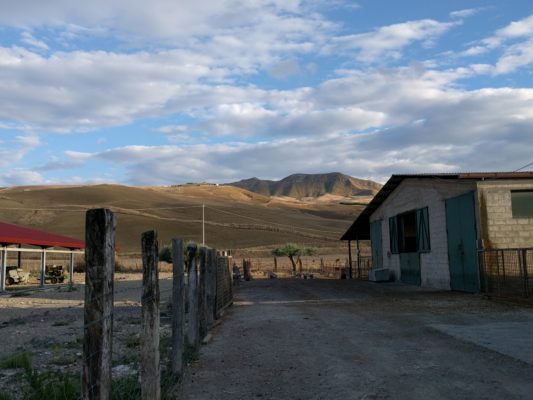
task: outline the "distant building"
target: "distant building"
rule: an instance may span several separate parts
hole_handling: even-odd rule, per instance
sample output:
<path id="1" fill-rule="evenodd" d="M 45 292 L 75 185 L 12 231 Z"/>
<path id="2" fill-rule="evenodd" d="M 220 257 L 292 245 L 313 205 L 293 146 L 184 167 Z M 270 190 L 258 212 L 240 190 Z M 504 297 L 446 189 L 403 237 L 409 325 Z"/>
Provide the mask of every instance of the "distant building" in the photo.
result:
<path id="1" fill-rule="evenodd" d="M 391 279 L 421 286 L 470 292 L 478 292 L 480 287 L 477 251 L 483 249 L 496 249 L 533 247 L 533 172 L 513 172 L 509 173 L 480 173 L 393 175 L 340 239 L 350 241 L 371 240 L 373 269 L 389 269 Z"/>

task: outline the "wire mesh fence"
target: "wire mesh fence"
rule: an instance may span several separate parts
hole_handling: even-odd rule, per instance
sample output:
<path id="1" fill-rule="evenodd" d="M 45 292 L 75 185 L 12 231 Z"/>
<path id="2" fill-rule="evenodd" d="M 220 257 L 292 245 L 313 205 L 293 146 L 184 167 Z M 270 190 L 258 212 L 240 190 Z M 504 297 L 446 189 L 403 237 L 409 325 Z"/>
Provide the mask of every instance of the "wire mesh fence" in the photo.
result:
<path id="1" fill-rule="evenodd" d="M 515 249 L 492 249 L 482 250 L 478 252 L 479 261 L 481 288 L 483 292 L 490 296 L 513 299 L 519 299 L 533 302 L 533 287 L 528 280 L 533 274 L 533 248 L 517 248 Z"/>

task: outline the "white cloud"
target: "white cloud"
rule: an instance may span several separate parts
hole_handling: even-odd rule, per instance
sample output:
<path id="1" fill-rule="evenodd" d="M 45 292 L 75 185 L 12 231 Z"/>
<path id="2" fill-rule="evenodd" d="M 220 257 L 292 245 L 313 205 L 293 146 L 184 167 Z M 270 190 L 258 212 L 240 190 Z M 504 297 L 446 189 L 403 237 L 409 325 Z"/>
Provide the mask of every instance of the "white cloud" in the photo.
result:
<path id="1" fill-rule="evenodd" d="M 522 67 L 533 64 L 533 14 L 520 20 L 512 22 L 506 26 L 498 30 L 492 35 L 482 40 L 460 53 L 462 56 L 477 56 L 499 48 L 503 49 L 502 53 L 490 72 L 495 75 L 502 74 L 508 74 Z"/>
<path id="2" fill-rule="evenodd" d="M 38 172 L 26 169 L 12 169 L 7 172 L 0 174 L 0 182 L 2 182 L 2 185 L 9 186 L 34 185 L 43 184 L 48 183 L 46 179 Z"/>
<path id="3" fill-rule="evenodd" d="M 422 20 L 410 21 L 386 26 L 378 28 L 373 32 L 336 37 L 332 41 L 332 45 L 327 49 L 334 52 L 337 48 L 343 51 L 350 50 L 357 50 L 357 60 L 364 62 L 373 62 L 380 61 L 386 58 L 398 59 L 402 55 L 401 50 L 415 42 L 421 42 L 427 44 L 431 44 L 431 42 L 454 26 L 456 22 L 441 22 L 430 19 L 424 19 Z"/>
<path id="4" fill-rule="evenodd" d="M 37 39 L 29 32 L 23 32 L 21 35 L 21 42 L 22 42 L 32 47 L 43 50 L 48 50 L 49 46 L 43 41 Z"/>
<path id="5" fill-rule="evenodd" d="M 129 184 L 167 184 L 190 181 L 206 180 L 222 182 L 254 176 L 266 178 L 279 178 L 294 172 L 342 171 L 357 176 L 383 180 L 389 173 L 466 171 L 481 170 L 507 170 L 517 168 L 530 160 L 533 147 L 530 143 L 530 134 L 533 129 L 533 89 L 487 89 L 466 91 L 447 86 L 450 76 L 441 77 L 434 74 L 403 70 L 367 76 L 357 73 L 325 83 L 315 92 L 306 93 L 309 97 L 336 107 L 337 113 L 330 119 L 323 115 L 314 119 L 312 114 L 303 114 L 301 119 L 308 118 L 310 124 L 297 127 L 293 131 L 298 133 L 259 143 L 190 144 L 158 146 L 125 146 L 94 153 L 68 153 L 67 158 L 82 162 L 102 160 L 125 168 Z M 345 104 L 364 104 L 367 109 L 380 110 L 386 117 L 377 128 L 367 132 L 349 133 L 354 123 L 348 118 L 341 118 Z M 240 119 L 228 125 L 242 126 L 242 115 L 252 114 L 261 121 L 264 115 L 251 107 L 233 111 Z M 334 127 L 323 127 L 323 134 L 314 134 L 313 125 L 329 124 Z M 301 135 L 309 129 L 311 135 Z"/>
<path id="6" fill-rule="evenodd" d="M 451 12 L 449 15 L 452 18 L 457 18 L 461 19 L 469 17 L 476 14 L 482 10 L 481 8 L 467 8 L 469 9 L 464 9 Z"/>

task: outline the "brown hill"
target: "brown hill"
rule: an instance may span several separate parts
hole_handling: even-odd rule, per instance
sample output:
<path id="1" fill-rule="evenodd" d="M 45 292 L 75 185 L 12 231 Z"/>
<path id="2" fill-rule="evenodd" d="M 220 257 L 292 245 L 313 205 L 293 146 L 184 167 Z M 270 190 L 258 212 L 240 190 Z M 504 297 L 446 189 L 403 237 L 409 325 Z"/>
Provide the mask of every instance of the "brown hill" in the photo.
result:
<path id="1" fill-rule="evenodd" d="M 295 199 L 271 198 L 232 186 L 190 185 L 171 187 L 132 187 L 116 185 L 91 185 L 87 186 L 65 186 L 13 187 L 0 190 L 0 220 L 84 239 L 85 210 L 104 206 L 118 214 L 117 243 L 125 253 L 140 252 L 140 236 L 143 231 L 157 228 L 161 244 L 169 243 L 172 237 L 180 237 L 202 243 L 202 205 L 205 205 L 205 219 L 206 245 L 222 249 L 268 249 L 287 242 L 296 242 L 320 247 L 326 252 L 344 251 L 345 244 L 338 240 L 364 206 L 357 204 L 342 204 L 338 201 L 300 201 Z"/>
<path id="2" fill-rule="evenodd" d="M 262 180 L 257 178 L 248 179 L 227 184 L 233 186 L 238 187 L 267 196 L 287 196 L 299 199 L 310 197 L 320 197 L 328 194 L 345 197 L 364 196 L 373 196 L 381 187 L 381 185 L 372 181 L 359 179 L 336 172 L 332 173 L 320 174 L 293 174 L 279 181 Z"/>

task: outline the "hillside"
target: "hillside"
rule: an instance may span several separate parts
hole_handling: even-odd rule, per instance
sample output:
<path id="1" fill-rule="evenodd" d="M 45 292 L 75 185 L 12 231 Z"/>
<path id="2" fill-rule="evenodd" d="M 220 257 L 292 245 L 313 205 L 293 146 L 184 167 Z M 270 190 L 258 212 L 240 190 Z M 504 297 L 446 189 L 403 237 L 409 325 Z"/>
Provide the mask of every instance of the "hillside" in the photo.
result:
<path id="1" fill-rule="evenodd" d="M 169 243 L 172 237 L 180 237 L 202 243 L 202 205 L 205 204 L 205 218 L 206 244 L 220 249 L 237 249 L 253 251 L 264 248 L 265 253 L 275 246 L 287 242 L 298 242 L 323 248 L 325 252 L 344 251 L 345 244 L 338 239 L 362 209 L 361 205 L 342 204 L 338 201 L 301 201 L 296 199 L 269 197 L 231 186 L 197 185 L 188 185 L 172 187 L 134 187 L 115 185 L 90 185 L 86 186 L 65 186 L 13 187 L 0 190 L 0 220 L 84 239 L 85 210 L 104 206 L 117 213 L 118 222 L 117 233 L 117 245 L 126 253 L 139 253 L 140 236 L 143 231 L 157 228 L 161 244 Z"/>
<path id="2" fill-rule="evenodd" d="M 372 181 L 359 179 L 336 172 L 324 174 L 293 174 L 279 181 L 262 180 L 257 178 L 247 179 L 227 184 L 266 196 L 286 196 L 301 199 L 309 197 L 318 197 L 330 194 L 343 197 L 366 196 L 373 196 L 381 187 L 381 185 Z"/>

